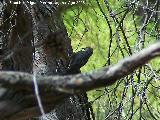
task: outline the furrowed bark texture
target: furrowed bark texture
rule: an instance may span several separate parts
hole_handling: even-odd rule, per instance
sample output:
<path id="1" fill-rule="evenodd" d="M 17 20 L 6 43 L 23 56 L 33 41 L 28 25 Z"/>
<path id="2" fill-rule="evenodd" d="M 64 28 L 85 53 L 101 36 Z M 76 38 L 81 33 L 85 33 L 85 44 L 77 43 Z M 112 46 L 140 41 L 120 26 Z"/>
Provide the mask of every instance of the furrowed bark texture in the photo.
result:
<path id="1" fill-rule="evenodd" d="M 31 73 L 32 71 L 32 50 L 31 48 L 32 32 L 28 32 L 32 30 L 32 24 L 30 15 L 25 10 L 23 5 L 19 5 L 15 7 L 13 4 L 8 4 L 4 12 L 2 28 L 2 32 L 4 33 L 3 38 L 3 43 L 4 41 L 3 47 L 4 57 L 8 59 L 3 60 L 2 65 L 2 69 L 5 70 L 21 71 Z M 0 102 L 0 115 L 2 120 L 8 119 L 8 118 L 24 108 L 33 104 L 31 103 L 25 104 L 24 99 L 24 98 L 26 94 L 25 90 L 23 91 L 19 91 L 19 92 L 1 87 L 0 89 L 1 93 Z"/>
<path id="2" fill-rule="evenodd" d="M 28 4 L 22 4 L 16 5 L 10 4 L 8 0 L 6 0 L 6 4 L 4 14 L 2 29 L 4 35 L 3 39 L 4 43 L 5 43 L 3 47 L 4 53 L 7 57 L 3 62 L 2 66 L 2 70 L 22 71 L 23 72 L 33 73 L 44 76 L 53 75 L 66 74 L 66 67 L 70 59 L 72 52 L 71 42 L 67 35 L 67 31 L 59 14 L 56 13 L 55 7 L 48 5 L 44 5 L 38 2 L 35 5 L 31 6 Z M 1 119 L 6 120 L 21 120 L 28 119 L 32 117 L 36 117 L 41 115 L 37 102 L 34 89 L 34 85 L 32 83 L 32 89 L 28 91 L 28 88 L 26 87 L 22 90 L 11 89 L 1 88 L 0 105 L 0 113 Z M 89 119 L 88 114 L 83 106 L 87 101 L 84 95 L 86 95 L 85 93 L 81 93 L 68 98 L 62 100 L 60 104 L 56 105 L 54 101 L 57 98 L 52 98 L 52 92 L 48 92 L 46 87 L 46 91 L 41 93 L 40 94 L 42 100 L 42 104 L 46 113 L 51 112 L 44 117 L 43 115 L 40 119 L 45 120 L 45 117 L 55 119 L 63 120 L 67 119 L 74 120 L 85 120 Z M 56 91 L 58 98 L 58 104 L 60 99 L 61 93 L 63 98 L 68 95 Z M 43 88 L 39 87 L 39 89 L 41 92 Z M 8 108 L 8 104 L 12 109 L 12 110 Z M 32 61 L 32 56 L 34 52 L 34 56 Z M 36 48 L 32 47 L 36 46 Z"/>

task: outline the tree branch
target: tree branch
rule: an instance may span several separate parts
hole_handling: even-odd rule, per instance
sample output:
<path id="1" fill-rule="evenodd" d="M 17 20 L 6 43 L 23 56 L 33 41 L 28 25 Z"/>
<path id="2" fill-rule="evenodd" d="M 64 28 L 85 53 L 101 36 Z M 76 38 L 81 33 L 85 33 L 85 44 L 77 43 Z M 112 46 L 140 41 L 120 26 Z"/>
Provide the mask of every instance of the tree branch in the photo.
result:
<path id="1" fill-rule="evenodd" d="M 83 73 L 75 75 L 57 76 L 37 76 L 37 81 L 39 88 L 47 88 L 50 92 L 52 91 L 56 91 L 70 93 L 76 93 L 82 91 L 87 91 L 101 87 L 103 87 L 108 86 L 113 84 L 118 80 L 128 75 L 136 70 L 137 68 L 142 66 L 149 61 L 154 58 L 160 55 L 160 42 L 157 42 L 149 47 L 133 55 L 122 60 L 118 63 L 113 66 L 105 67 L 99 70 L 94 71 L 89 73 Z M 25 89 L 29 91 L 33 91 L 33 75 L 27 73 L 19 72 L 5 71 L 1 71 L 0 74 L 0 82 L 3 86 L 4 87 L 9 88 L 13 88 L 18 90 Z M 46 89 L 41 89 L 44 93 Z"/>
<path id="2" fill-rule="evenodd" d="M 40 96 L 42 101 L 42 103 L 44 106 L 45 112 L 49 112 L 51 110 L 49 109 L 45 109 L 48 105 L 53 108 L 54 106 L 62 101 L 66 98 L 70 96 L 79 92 L 87 91 L 101 87 L 103 87 L 108 86 L 113 84 L 118 80 L 128 75 L 133 72 L 139 67 L 140 67 L 146 63 L 150 60 L 160 55 L 160 42 L 157 42 L 149 47 L 129 57 L 122 60 L 118 63 L 115 65 L 107 67 L 105 67 L 99 70 L 88 73 L 83 73 L 75 75 L 57 76 L 37 76 L 36 78 L 39 89 Z M 6 96 L 5 100 L 3 97 L 5 93 L 4 90 L 0 91 L 1 94 L 0 99 L 0 107 L 1 105 L 0 112 L 1 118 L 6 118 L 9 120 L 8 117 L 12 119 L 13 120 L 24 120 L 24 117 L 31 118 L 35 116 L 39 115 L 36 101 L 37 101 L 35 96 L 34 93 L 34 88 L 33 75 L 31 74 L 20 72 L 5 71 L 1 71 L 0 74 L 0 84 L 2 89 L 5 88 L 7 89 L 16 96 L 16 94 L 21 97 L 17 97 L 15 98 L 11 93 L 11 96 L 6 95 Z M 32 107 L 35 111 L 33 112 Z M 15 109 L 10 109 L 10 108 L 14 108 Z M 21 101 L 20 103 L 17 101 Z M 26 114 L 28 115 L 23 115 Z"/>

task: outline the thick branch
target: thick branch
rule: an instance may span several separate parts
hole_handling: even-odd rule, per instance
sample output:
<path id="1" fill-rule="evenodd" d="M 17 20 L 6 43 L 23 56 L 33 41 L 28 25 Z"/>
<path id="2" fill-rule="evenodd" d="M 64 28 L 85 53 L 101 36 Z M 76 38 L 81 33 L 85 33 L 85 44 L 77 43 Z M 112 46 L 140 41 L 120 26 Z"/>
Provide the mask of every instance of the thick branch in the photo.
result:
<path id="1" fill-rule="evenodd" d="M 160 55 L 160 42 L 157 42 L 149 47 L 131 56 L 120 61 L 120 62 L 113 66 L 105 67 L 102 69 L 88 73 L 84 73 L 75 75 L 61 76 L 44 76 L 46 77 L 41 76 L 37 76 L 37 82 L 39 86 L 39 88 L 47 88 L 50 92 L 56 90 L 69 93 L 77 92 L 82 91 L 86 91 L 101 87 L 103 87 L 114 84 L 117 80 L 122 78 L 128 75 L 133 72 L 139 67 L 140 67 L 146 63 L 150 60 Z M 13 72 L 1 71 L 0 74 L 0 83 L 5 87 L 9 88 L 22 89 L 27 88 L 27 89 L 32 91 L 33 89 L 33 81 L 32 79 L 33 75 L 27 73 L 17 72 Z M 46 89 L 41 89 L 42 92 Z"/>
<path id="2" fill-rule="evenodd" d="M 117 80 L 126 76 L 133 72 L 139 67 L 140 67 L 146 63 L 150 60 L 160 55 L 160 42 L 157 42 L 157 43 L 141 51 L 140 52 L 129 57 L 124 59 L 115 65 L 113 66 L 105 67 L 99 70 L 91 72 L 92 73 L 84 73 L 75 75 L 57 76 L 37 76 L 37 81 L 39 88 L 42 101 L 42 102 L 44 106 L 49 105 L 52 107 L 57 104 L 65 98 L 71 95 L 74 93 L 91 90 L 100 87 L 102 87 L 114 84 Z M 21 95 L 20 97 L 16 98 L 16 101 L 12 96 L 7 99 L 3 100 L 3 97 L 0 97 L 0 105 L 3 106 L 0 110 L 0 114 L 2 118 L 11 117 L 12 120 L 17 120 L 17 118 L 21 120 L 24 120 L 24 118 L 20 119 L 20 116 L 27 116 L 27 119 L 28 118 L 39 115 L 38 111 L 33 114 L 32 109 L 33 108 L 38 109 L 37 105 L 36 104 L 36 99 L 34 93 L 33 75 L 27 73 L 19 72 L 15 72 L 1 71 L 0 74 L 0 81 L 1 87 L 5 87 L 9 90 Z M 15 118 L 12 116 L 15 112 L 16 113 Z M 16 103 L 21 99 L 21 103 Z M 20 112 L 19 114 L 19 111 L 25 111 L 27 112 Z M 24 115 L 23 113 L 27 113 L 27 115 Z M 45 111 L 48 112 L 47 108 Z M 10 109 L 10 108 L 14 108 L 15 109 Z M 9 119 L 7 118 L 7 120 L 11 120 Z"/>

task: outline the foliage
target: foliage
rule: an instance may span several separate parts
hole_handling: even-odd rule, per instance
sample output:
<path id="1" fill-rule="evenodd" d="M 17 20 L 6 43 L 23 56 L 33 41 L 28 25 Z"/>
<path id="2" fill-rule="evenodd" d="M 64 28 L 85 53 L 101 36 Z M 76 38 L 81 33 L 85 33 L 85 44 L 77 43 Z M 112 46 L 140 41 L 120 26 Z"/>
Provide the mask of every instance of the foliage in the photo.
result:
<path id="1" fill-rule="evenodd" d="M 159 25 L 160 21 L 158 20 L 160 16 L 159 14 L 152 11 L 160 10 L 156 6 L 156 4 L 148 4 L 143 2 L 128 0 L 119 1 L 119 0 L 108 0 L 103 1 L 93 0 L 87 0 L 86 3 L 88 7 L 79 6 L 73 7 L 64 12 L 63 16 L 65 24 L 67 27 L 68 33 L 72 41 L 74 51 L 78 51 L 83 48 L 89 46 L 94 49 L 94 53 L 86 66 L 82 68 L 82 72 L 90 71 L 94 69 L 98 69 L 106 65 L 111 65 L 117 63 L 121 59 L 132 54 L 139 51 L 150 44 L 154 42 L 158 39 L 159 31 Z M 159 96 L 158 91 L 160 90 L 159 81 L 159 60 L 157 59 L 155 60 L 136 71 L 131 75 L 123 79 L 118 81 L 115 85 L 109 87 L 103 88 L 89 92 L 89 97 L 92 104 L 93 102 L 93 107 L 97 120 L 108 119 L 106 120 L 120 119 L 124 120 L 129 119 L 145 119 L 149 120 L 156 119 L 160 118 L 159 111 L 160 113 L 160 104 L 158 100 Z M 147 8 L 140 11 L 144 6 Z"/>

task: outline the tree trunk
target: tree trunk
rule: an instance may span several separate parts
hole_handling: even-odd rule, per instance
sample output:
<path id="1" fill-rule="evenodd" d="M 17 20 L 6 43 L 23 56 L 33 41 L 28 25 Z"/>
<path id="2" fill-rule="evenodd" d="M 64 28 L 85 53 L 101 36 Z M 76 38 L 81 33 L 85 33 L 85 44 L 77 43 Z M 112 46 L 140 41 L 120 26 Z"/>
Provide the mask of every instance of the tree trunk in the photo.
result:
<path id="1" fill-rule="evenodd" d="M 36 75 L 62 75 L 67 74 L 67 67 L 71 57 L 72 53 L 71 41 L 67 35 L 67 31 L 64 25 L 63 21 L 60 16 L 57 12 L 55 7 L 48 5 L 44 5 L 38 2 L 32 6 L 28 4 L 22 4 L 16 5 L 10 4 L 8 0 L 6 0 L 6 4 L 3 18 L 2 32 L 3 30 L 3 55 L 7 56 L 3 61 L 2 65 L 2 69 L 5 70 L 23 71 L 24 72 L 33 73 Z M 12 120 L 19 120 L 28 119 L 32 117 L 36 117 L 42 114 L 37 103 L 36 95 L 35 97 L 34 92 L 34 88 L 31 93 L 26 93 L 25 89 L 17 94 L 18 91 L 1 88 L 2 93 L 4 99 L 0 101 L 0 111 L 1 119 Z M 42 103 L 45 113 L 51 112 L 49 114 L 43 115 L 40 119 L 45 120 L 46 116 L 48 118 L 63 120 L 67 119 L 72 120 L 86 120 L 90 119 L 90 114 L 89 110 L 86 106 L 87 102 L 88 102 L 86 93 L 82 93 L 66 99 L 61 102 L 61 104 L 55 105 L 52 104 L 52 98 L 47 98 L 50 93 L 39 93 L 42 101 Z M 5 104 L 10 104 L 11 108 L 15 109 L 13 113 L 6 112 L 5 109 Z M 30 104 L 26 104 L 26 100 L 30 100 Z M 33 99 L 28 99 L 31 97 Z M 10 113 L 6 115 L 5 113 Z M 42 98 L 41 94 L 43 94 Z M 27 95 L 30 94 L 30 96 Z"/>

